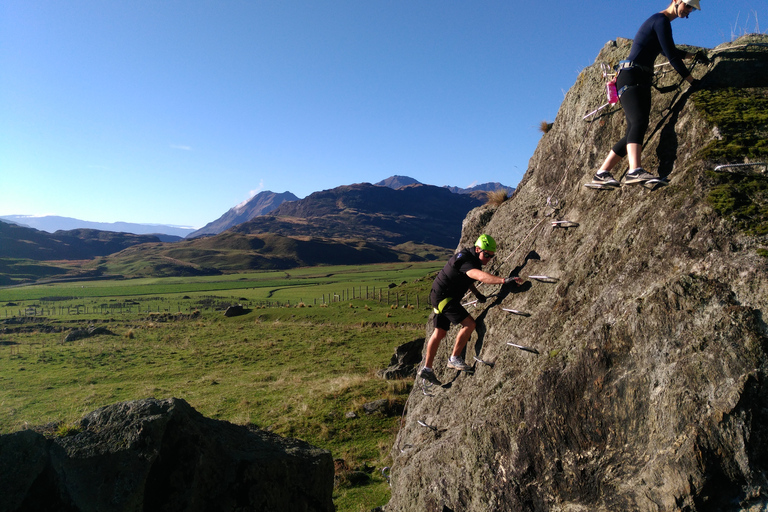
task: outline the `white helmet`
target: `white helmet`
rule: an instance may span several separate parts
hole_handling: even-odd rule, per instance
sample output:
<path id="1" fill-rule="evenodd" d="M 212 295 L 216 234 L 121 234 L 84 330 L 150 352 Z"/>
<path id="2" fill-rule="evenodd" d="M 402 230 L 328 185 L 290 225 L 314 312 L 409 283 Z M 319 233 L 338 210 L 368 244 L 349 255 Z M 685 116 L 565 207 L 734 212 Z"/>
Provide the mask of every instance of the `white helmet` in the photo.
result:
<path id="1" fill-rule="evenodd" d="M 693 9 L 701 10 L 699 2 L 699 0 L 682 0 L 683 2 L 689 6 L 695 8 Z"/>

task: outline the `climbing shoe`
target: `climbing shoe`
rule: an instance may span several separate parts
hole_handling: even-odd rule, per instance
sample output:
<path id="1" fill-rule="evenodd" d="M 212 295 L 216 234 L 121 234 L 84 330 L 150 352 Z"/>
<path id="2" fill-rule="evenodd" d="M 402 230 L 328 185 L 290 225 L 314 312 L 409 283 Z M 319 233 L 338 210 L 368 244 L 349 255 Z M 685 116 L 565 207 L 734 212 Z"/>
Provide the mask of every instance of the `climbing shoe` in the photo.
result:
<path id="1" fill-rule="evenodd" d="M 447 364 L 448 367 L 461 371 L 471 371 L 472 367 L 469 365 L 460 357 L 451 356 Z"/>
<path id="2" fill-rule="evenodd" d="M 647 172 L 643 168 L 638 168 L 628 172 L 625 177 L 625 183 L 627 184 L 642 183 L 653 179 L 657 179 L 657 177 Z"/>
<path id="3" fill-rule="evenodd" d="M 592 184 L 598 185 L 602 188 L 615 187 L 619 187 L 620 183 L 607 171 L 598 171 L 593 178 Z"/>
<path id="4" fill-rule="evenodd" d="M 437 378 L 434 372 L 431 369 L 423 368 L 418 372 L 418 377 L 419 377 L 429 382 L 434 385 L 441 386 L 442 384 Z"/>

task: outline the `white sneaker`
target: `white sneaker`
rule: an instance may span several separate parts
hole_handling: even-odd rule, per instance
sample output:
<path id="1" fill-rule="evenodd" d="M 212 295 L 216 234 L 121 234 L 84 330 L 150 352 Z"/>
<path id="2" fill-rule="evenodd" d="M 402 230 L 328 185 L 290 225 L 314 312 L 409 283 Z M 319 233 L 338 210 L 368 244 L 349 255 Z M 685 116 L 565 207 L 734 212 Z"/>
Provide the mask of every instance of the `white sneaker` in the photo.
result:
<path id="1" fill-rule="evenodd" d="M 441 386 L 442 384 L 437 378 L 434 372 L 430 369 L 422 368 L 418 374 L 418 378 L 419 377 L 429 382 L 434 385 Z"/>
<path id="2" fill-rule="evenodd" d="M 461 371 L 471 371 L 472 367 L 469 365 L 460 357 L 451 356 L 447 364 L 448 367 Z"/>
<path id="3" fill-rule="evenodd" d="M 657 177 L 647 172 L 641 168 L 637 168 L 627 173 L 624 180 L 626 184 L 642 183 L 653 179 L 657 179 Z"/>
<path id="4" fill-rule="evenodd" d="M 620 183 L 607 171 L 598 171 L 593 178 L 592 183 L 593 184 L 602 186 L 603 188 L 614 187 L 619 187 Z"/>

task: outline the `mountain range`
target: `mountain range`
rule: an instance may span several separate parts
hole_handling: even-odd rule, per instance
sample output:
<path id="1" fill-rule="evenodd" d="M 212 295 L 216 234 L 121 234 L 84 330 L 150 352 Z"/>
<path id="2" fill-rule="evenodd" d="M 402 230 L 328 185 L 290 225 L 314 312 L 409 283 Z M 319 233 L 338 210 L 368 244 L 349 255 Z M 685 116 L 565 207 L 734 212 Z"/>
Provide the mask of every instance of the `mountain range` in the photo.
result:
<path id="1" fill-rule="evenodd" d="M 109 223 L 88 221 L 67 217 L 50 215 L 46 216 L 12 215 L 0 216 L 0 221 L 4 220 L 11 223 L 51 233 L 63 230 L 87 229 L 137 234 L 145 234 L 157 236 L 162 242 L 173 242 L 185 238 L 193 238 L 217 234 L 260 215 L 265 215 L 287 201 L 296 201 L 300 199 L 289 191 L 278 193 L 270 191 L 262 191 L 246 201 L 233 207 L 216 220 L 210 222 L 200 229 L 196 229 L 189 227 L 159 224 L 144 224 L 124 222 Z M 457 194 L 475 194 L 480 199 L 485 192 L 505 189 L 511 194 L 515 189 L 497 182 L 481 184 L 467 188 L 444 186 L 450 191 Z M 377 183 L 375 185 L 396 189 L 406 186 L 423 184 L 407 176 L 394 175 Z"/>
<path id="2" fill-rule="evenodd" d="M 328 264 L 357 264 L 379 262 L 428 260 L 444 257 L 452 252 L 460 235 L 462 221 L 469 211 L 485 203 L 487 193 L 475 190 L 455 194 L 450 188 L 425 185 L 406 177 L 394 176 L 381 185 L 366 183 L 342 186 L 312 194 L 301 200 L 289 192 L 280 194 L 264 191 L 232 209 L 185 240 L 176 238 L 169 244 L 158 235 L 134 235 L 130 233 L 80 229 L 50 233 L 0 221 L 0 284 L 15 284 L 72 272 L 73 265 L 65 260 L 82 260 L 77 265 L 77 275 L 142 276 L 195 275 L 237 270 L 283 268 Z M 511 188 L 488 184 L 489 189 Z M 45 264 L 9 260 L 22 259 Z"/>
<path id="3" fill-rule="evenodd" d="M 454 247 L 460 234 L 461 222 L 469 210 L 481 205 L 483 201 L 469 194 L 456 194 L 443 187 L 415 184 L 394 189 L 389 187 L 360 183 L 314 193 L 301 200 L 284 203 L 267 215 L 262 215 L 233 227 L 230 231 L 246 234 L 276 233 L 286 236 L 310 236 L 334 239 L 359 239 L 391 246 L 407 243 L 422 244 L 450 248 Z"/>
<path id="4" fill-rule="evenodd" d="M 270 191 L 263 191 L 253 197 L 249 200 L 231 209 L 219 218 L 200 229 L 188 235 L 189 238 L 217 234 L 259 216 L 268 214 L 286 202 L 300 200 L 291 192 L 277 193 Z M 511 194 L 515 188 L 505 186 L 497 182 L 473 186 L 466 189 L 458 187 L 442 187 L 455 194 L 466 194 L 473 195 L 478 199 L 482 201 L 487 192 L 502 189 L 507 190 Z M 424 184 L 410 177 L 394 175 L 373 185 L 396 190 L 405 187 Z"/>

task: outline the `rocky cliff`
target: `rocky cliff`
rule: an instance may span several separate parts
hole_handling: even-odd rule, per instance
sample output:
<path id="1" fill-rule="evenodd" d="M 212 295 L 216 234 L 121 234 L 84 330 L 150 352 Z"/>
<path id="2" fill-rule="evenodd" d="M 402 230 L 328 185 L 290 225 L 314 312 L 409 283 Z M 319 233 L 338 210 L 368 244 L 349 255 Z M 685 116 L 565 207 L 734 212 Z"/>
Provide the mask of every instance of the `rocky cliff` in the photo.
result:
<path id="1" fill-rule="evenodd" d="M 330 453 L 310 446 L 303 442 L 203 417 L 183 400 L 173 399 L 164 400 L 146 399 L 104 407 L 84 417 L 78 425 L 38 431 L 31 429 L 0 437 L 0 511 L 92 511 L 96 512 L 159 511 L 334 511 L 332 497 L 334 468 Z"/>
<path id="2" fill-rule="evenodd" d="M 679 78 L 660 65 L 643 167 L 670 179 L 670 185 L 654 190 L 629 185 L 611 192 L 584 188 L 624 128 L 624 116 L 616 106 L 583 118 L 606 101 L 600 63 L 612 65 L 627 57 L 631 40 L 609 42 L 567 94 L 551 130 L 544 135 L 514 196 L 497 208 L 485 206 L 473 210 L 463 224 L 462 245 L 470 245 L 480 232 L 490 233 L 500 243 L 496 258 L 487 270 L 501 275 L 546 276 L 517 291 L 481 285 L 481 291 L 495 296 L 471 311 L 479 326 L 468 345 L 466 359 L 475 363 L 474 372 L 459 374 L 444 367 L 457 331 L 451 331 L 439 350 L 435 369 L 444 386 L 424 389 L 419 379 L 409 398 L 403 424 L 393 448 L 392 498 L 385 511 L 664 511 L 765 510 L 768 505 L 768 238 L 768 189 L 764 166 L 733 167 L 714 173 L 716 165 L 768 161 L 768 36 L 749 36 L 709 51 L 713 64 L 694 66 L 693 75 L 702 80 L 700 88 L 674 87 Z M 513 347 L 506 342 L 534 348 L 538 354 Z"/>

